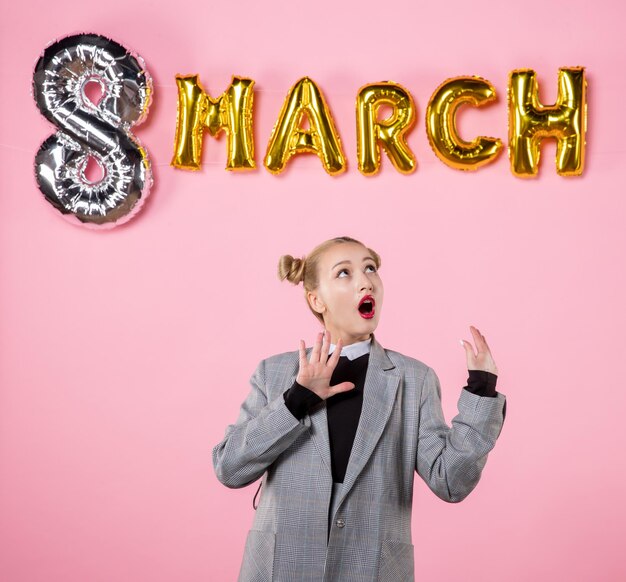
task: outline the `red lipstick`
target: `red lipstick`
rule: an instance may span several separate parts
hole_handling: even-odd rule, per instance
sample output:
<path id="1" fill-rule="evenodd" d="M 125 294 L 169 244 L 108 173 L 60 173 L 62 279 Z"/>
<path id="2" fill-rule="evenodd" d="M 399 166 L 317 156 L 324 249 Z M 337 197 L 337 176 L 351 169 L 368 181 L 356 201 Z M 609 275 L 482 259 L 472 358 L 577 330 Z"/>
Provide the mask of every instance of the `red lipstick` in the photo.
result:
<path id="1" fill-rule="evenodd" d="M 368 294 L 362 297 L 358 304 L 357 308 L 362 318 L 366 319 L 370 319 L 374 317 L 375 313 L 375 300 L 373 296 Z"/>

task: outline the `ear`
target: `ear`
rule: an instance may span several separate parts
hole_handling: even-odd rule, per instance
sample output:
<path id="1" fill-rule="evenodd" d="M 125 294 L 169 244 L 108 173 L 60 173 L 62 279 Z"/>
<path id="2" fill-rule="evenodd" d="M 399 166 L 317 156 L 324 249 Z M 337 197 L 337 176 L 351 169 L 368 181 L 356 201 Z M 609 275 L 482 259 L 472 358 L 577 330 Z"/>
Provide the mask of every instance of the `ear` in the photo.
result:
<path id="1" fill-rule="evenodd" d="M 322 300 L 315 291 L 308 291 L 307 294 L 307 299 L 313 310 L 318 313 L 323 314 L 326 310 L 326 306 Z"/>

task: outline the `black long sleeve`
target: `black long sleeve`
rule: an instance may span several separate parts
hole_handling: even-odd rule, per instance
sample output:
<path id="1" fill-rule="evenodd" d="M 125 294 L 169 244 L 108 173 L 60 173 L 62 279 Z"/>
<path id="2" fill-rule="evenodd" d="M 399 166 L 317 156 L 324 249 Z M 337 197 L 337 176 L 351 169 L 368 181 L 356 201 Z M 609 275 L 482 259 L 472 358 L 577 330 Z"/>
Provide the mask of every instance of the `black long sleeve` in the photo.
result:
<path id="1" fill-rule="evenodd" d="M 326 400 L 331 459 L 331 469 L 334 482 L 343 482 L 360 417 L 363 400 L 363 391 L 369 359 L 369 352 L 351 360 L 346 356 L 340 357 L 331 377 L 330 384 L 332 386 L 347 381 L 354 383 L 354 388 L 350 390 L 336 394 Z M 295 417 L 300 418 L 324 400 L 312 391 L 296 382 L 284 394 L 285 403 Z"/>
<path id="2" fill-rule="evenodd" d="M 493 397 L 497 397 L 496 387 L 497 379 L 497 375 L 487 371 L 479 370 L 469 370 L 467 384 L 464 388 L 473 393 L 480 396 Z"/>
<path id="3" fill-rule="evenodd" d="M 467 385 L 463 388 L 477 395 L 487 397 L 497 397 L 496 387 L 497 375 L 487 371 L 479 370 L 469 370 L 469 375 Z M 503 421 L 506 416 L 506 400 L 503 406 Z"/>
<path id="4" fill-rule="evenodd" d="M 330 384 L 335 385 L 345 381 L 353 382 L 356 386 L 351 390 L 337 394 L 327 399 L 327 412 L 331 453 L 333 482 L 343 482 L 362 408 L 364 383 L 370 354 L 365 354 L 352 360 L 341 356 L 332 376 Z M 308 413 L 314 410 L 323 400 L 314 392 L 296 382 L 283 394 L 286 406 L 297 419 L 301 419 Z M 496 387 L 497 375 L 490 372 L 479 370 L 469 370 L 467 384 L 463 389 L 482 397 L 497 397 Z M 503 410 L 503 419 L 506 413 L 506 401 Z"/>
<path id="5" fill-rule="evenodd" d="M 291 388 L 283 394 L 287 407 L 297 419 L 301 419 L 316 405 L 324 400 L 314 392 L 295 381 Z"/>
<path id="6" fill-rule="evenodd" d="M 323 401 L 316 393 L 295 381 L 290 389 L 283 394 L 286 405 L 292 413 L 297 419 L 301 419 L 318 404 Z M 487 371 L 477 370 L 469 370 L 467 384 L 464 388 L 470 392 L 480 396 L 491 397 L 497 397 L 496 387 L 497 379 L 497 375 Z"/>

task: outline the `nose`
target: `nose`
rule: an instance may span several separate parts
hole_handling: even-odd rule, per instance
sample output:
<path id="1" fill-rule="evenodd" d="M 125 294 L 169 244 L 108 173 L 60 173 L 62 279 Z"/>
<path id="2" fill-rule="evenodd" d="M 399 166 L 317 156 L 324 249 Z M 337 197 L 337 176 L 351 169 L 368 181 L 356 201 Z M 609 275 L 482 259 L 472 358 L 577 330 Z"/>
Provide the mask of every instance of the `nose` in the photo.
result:
<path id="1" fill-rule="evenodd" d="M 361 278 L 359 281 L 359 286 L 360 290 L 366 290 L 373 291 L 374 288 L 373 283 L 369 276 L 365 273 L 361 272 Z"/>

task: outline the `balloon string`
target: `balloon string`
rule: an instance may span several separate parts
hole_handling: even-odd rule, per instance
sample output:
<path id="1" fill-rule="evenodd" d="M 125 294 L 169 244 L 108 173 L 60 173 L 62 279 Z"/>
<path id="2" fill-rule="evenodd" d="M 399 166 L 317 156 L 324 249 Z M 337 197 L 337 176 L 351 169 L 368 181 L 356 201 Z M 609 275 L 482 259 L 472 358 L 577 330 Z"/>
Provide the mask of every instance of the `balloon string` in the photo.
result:
<path id="1" fill-rule="evenodd" d="M 626 150 L 614 150 L 612 151 L 595 151 L 592 153 L 586 151 L 585 156 L 591 158 L 616 155 L 623 156 Z M 34 156 L 34 153 L 29 149 L 18 147 L 8 144 L 0 144 L 0 148 L 10 150 L 24 152 Z M 224 166 L 224 162 L 202 162 L 202 166 Z M 418 159 L 418 163 L 424 164 L 441 163 L 437 160 L 432 160 L 422 159 L 420 163 Z M 155 167 L 167 167 L 171 165 L 167 163 L 156 164 L 151 163 Z"/>
<path id="2" fill-rule="evenodd" d="M 260 93 L 273 94 L 285 96 L 289 91 L 291 87 L 287 85 L 284 90 L 273 90 L 256 88 L 256 85 L 253 93 Z M 339 92 L 333 91 L 332 94 L 334 96 L 344 96 L 355 97 L 356 92 Z M 156 88 L 171 89 L 177 89 L 177 85 L 159 84 L 155 84 L 152 86 Z M 211 97 L 216 98 L 220 94 L 213 95 L 211 93 Z M 325 96 L 331 94 L 329 93 L 325 93 Z"/>
<path id="3" fill-rule="evenodd" d="M 20 151 L 29 153 L 33 153 L 29 150 L 24 148 L 18 147 L 13 146 L 8 144 L 0 144 L 0 148 L 4 148 L 9 150 Z"/>

